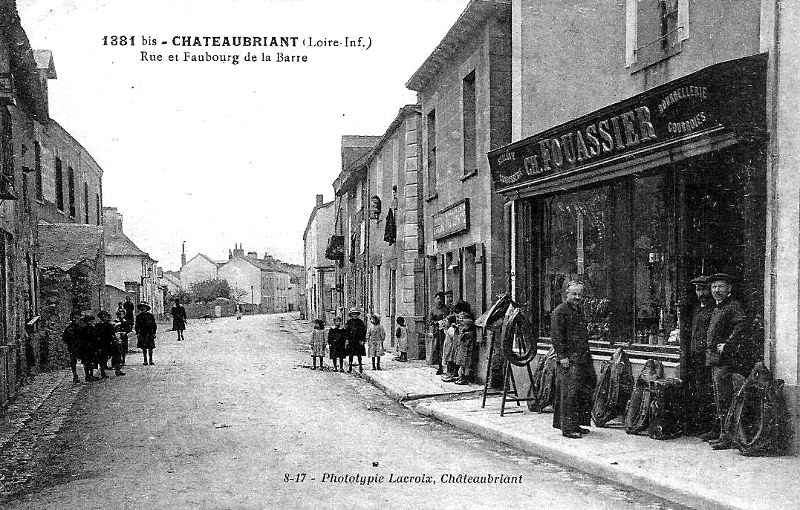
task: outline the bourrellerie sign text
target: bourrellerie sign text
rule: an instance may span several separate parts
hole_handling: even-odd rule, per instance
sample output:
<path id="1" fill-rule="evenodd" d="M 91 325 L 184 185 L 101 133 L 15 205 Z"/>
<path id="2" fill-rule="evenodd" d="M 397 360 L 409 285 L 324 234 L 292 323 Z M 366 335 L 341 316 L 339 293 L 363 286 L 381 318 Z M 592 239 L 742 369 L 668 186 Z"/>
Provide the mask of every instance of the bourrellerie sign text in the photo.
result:
<path id="1" fill-rule="evenodd" d="M 489 153 L 489 161 L 495 186 L 499 191 L 542 179 L 560 173 L 579 172 L 582 167 L 594 166 L 598 163 L 620 157 L 639 154 L 652 146 L 660 146 L 667 142 L 677 142 L 686 137 L 717 128 L 735 128 L 742 125 L 749 127 L 763 128 L 763 111 L 759 111 L 758 104 L 763 104 L 763 84 L 766 59 L 759 55 L 716 65 L 578 119 Z"/>

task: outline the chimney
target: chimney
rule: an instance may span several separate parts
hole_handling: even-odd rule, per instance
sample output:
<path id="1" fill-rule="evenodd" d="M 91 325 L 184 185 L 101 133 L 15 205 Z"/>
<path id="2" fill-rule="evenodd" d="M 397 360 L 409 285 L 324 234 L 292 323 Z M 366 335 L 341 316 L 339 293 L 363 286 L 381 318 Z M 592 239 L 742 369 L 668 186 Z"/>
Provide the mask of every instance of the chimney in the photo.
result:
<path id="1" fill-rule="evenodd" d="M 239 257 L 243 258 L 244 256 L 244 251 L 241 245 L 235 243 L 235 246 L 233 252 L 233 257 Z"/>
<path id="2" fill-rule="evenodd" d="M 186 259 L 185 248 L 185 240 L 182 244 L 181 264 L 181 267 L 185 266 L 187 261 Z"/>
<path id="3" fill-rule="evenodd" d="M 247 258 L 256 259 L 258 259 L 257 252 L 248 252 L 247 254 Z"/>
<path id="4" fill-rule="evenodd" d="M 317 194 L 316 197 L 316 207 L 318 207 L 322 206 L 324 202 L 322 194 Z"/>

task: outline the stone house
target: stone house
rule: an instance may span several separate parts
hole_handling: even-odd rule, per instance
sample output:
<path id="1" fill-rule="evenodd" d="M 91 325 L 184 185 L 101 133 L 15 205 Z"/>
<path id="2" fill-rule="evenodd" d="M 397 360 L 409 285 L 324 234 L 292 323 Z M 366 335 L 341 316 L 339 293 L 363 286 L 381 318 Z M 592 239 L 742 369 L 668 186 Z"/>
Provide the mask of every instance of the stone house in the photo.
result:
<path id="1" fill-rule="evenodd" d="M 334 261 L 326 258 L 325 254 L 328 242 L 333 231 L 334 217 L 334 201 L 324 203 L 323 195 L 317 195 L 315 205 L 310 215 L 303 236 L 304 252 L 306 312 L 309 319 L 320 318 L 330 323 L 335 313 L 333 294 L 336 290 Z"/>

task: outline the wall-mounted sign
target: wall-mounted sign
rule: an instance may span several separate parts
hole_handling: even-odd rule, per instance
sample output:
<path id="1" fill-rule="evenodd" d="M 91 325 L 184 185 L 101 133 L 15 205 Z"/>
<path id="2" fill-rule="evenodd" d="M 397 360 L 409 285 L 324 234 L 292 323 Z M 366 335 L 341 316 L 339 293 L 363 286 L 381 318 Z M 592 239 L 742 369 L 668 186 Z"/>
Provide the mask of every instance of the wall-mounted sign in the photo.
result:
<path id="1" fill-rule="evenodd" d="M 433 217 L 433 237 L 437 240 L 462 232 L 469 230 L 469 199 L 463 199 L 434 214 Z"/>
<path id="2" fill-rule="evenodd" d="M 764 54 L 715 65 L 552 129 L 490 152 L 488 156 L 495 186 L 499 191 L 538 181 L 560 173 L 571 174 L 595 167 L 600 163 L 641 156 L 646 151 L 656 150 L 698 134 L 719 129 L 765 131 L 766 58 Z"/>

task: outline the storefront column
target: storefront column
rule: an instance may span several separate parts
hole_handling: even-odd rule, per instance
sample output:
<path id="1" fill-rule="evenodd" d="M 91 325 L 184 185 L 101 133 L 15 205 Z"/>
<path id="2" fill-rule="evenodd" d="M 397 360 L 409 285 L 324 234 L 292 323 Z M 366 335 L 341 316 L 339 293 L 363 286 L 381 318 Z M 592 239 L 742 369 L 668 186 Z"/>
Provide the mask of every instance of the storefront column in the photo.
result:
<path id="1" fill-rule="evenodd" d="M 800 120 L 795 113 L 800 110 L 800 98 L 796 93 L 800 84 L 800 35 L 796 28 L 800 23 L 800 2 L 781 2 L 776 15 L 775 45 L 770 76 L 772 100 L 770 106 L 773 116 L 771 135 L 771 176 L 773 183 L 771 234 L 775 237 L 771 272 L 774 276 L 773 300 L 775 310 L 770 314 L 775 320 L 769 332 L 773 342 L 772 351 L 775 375 L 785 381 L 787 401 L 794 417 L 796 431 L 799 420 L 798 403 L 798 376 L 800 372 L 798 340 L 800 332 L 800 209 Z"/>

